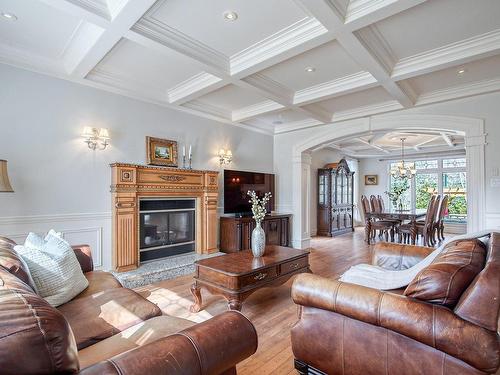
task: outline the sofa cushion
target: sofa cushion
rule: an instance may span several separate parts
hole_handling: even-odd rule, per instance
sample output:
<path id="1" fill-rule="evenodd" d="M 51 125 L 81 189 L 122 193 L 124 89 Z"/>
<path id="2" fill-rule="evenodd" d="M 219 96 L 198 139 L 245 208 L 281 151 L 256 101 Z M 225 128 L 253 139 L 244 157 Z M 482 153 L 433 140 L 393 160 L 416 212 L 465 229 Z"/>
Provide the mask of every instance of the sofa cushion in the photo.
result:
<path id="1" fill-rule="evenodd" d="M 5 237 L 0 237 L 0 266 L 2 266 L 6 269 L 12 274 L 19 278 L 25 283 L 29 285 L 35 291 L 35 286 L 34 282 L 31 277 L 28 267 L 22 258 L 14 251 L 14 247 L 17 246 L 15 242 Z"/>
<path id="2" fill-rule="evenodd" d="M 36 290 L 39 295 L 47 300 L 52 306 L 58 306 L 69 301 L 84 290 L 88 285 L 88 281 L 84 276 L 79 263 L 73 250 L 69 244 L 51 230 L 45 240 L 33 233 L 29 233 L 24 246 L 16 246 L 15 250 L 24 260 L 27 264 L 32 277 L 36 285 Z"/>
<path id="3" fill-rule="evenodd" d="M 82 369 L 99 362 L 110 358 L 131 349 L 142 346 L 190 327 L 196 324 L 188 320 L 170 316 L 158 316 L 131 327 L 115 335 L 79 351 L 79 355 L 80 365 Z"/>
<path id="4" fill-rule="evenodd" d="M 1 375 L 60 374 L 69 374 L 76 373 L 79 369 L 79 365 L 76 344 L 71 329 L 62 314 L 33 292 L 0 286 L 0 371 Z"/>
<path id="5" fill-rule="evenodd" d="M 486 248 L 483 242 L 477 239 L 467 239 L 454 241 L 448 244 L 429 266 L 420 271 L 404 292 L 406 296 L 426 301 L 432 303 L 444 305 L 450 307 L 455 306 L 464 291 L 484 267 L 486 255 Z"/>
<path id="6" fill-rule="evenodd" d="M 88 281 L 88 287 L 81 293 L 76 296 L 75 299 L 80 298 L 86 297 L 109 289 L 120 288 L 123 286 L 120 283 L 111 273 L 103 271 L 92 271 L 84 274 L 84 275 Z"/>
<path id="7" fill-rule="evenodd" d="M 63 314 L 68 321 L 74 333 L 78 349 L 82 349 L 93 344 L 120 332 L 134 325 L 138 324 L 155 316 L 161 315 L 161 311 L 158 306 L 150 302 L 132 290 L 124 288 L 107 289 L 99 293 L 73 300 L 59 307 L 59 311 Z"/>
<path id="8" fill-rule="evenodd" d="M 487 261 L 484 268 L 469 286 L 460 299 L 455 309 L 455 313 L 463 319 L 485 328 L 494 332 L 498 331 L 500 304 L 499 292 L 500 288 L 500 233 L 494 231 L 489 242 Z"/>

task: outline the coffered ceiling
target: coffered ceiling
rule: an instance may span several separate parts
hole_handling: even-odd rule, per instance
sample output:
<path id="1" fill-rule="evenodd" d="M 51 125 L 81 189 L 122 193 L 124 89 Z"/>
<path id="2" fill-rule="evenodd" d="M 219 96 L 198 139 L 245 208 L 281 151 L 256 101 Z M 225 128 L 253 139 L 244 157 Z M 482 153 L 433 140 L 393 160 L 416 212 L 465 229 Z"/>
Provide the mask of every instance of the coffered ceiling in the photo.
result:
<path id="1" fill-rule="evenodd" d="M 500 91 L 500 1 L 492 0 L 158 0 L 0 0 L 0 62 L 40 72 L 256 131 L 274 134 L 380 113 L 496 91 Z"/>

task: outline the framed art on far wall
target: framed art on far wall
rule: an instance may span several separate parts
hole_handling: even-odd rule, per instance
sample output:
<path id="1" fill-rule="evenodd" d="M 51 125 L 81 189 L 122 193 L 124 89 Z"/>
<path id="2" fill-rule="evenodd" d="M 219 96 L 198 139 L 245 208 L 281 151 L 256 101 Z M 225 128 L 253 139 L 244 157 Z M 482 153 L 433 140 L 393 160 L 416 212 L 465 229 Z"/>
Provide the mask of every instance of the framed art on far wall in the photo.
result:
<path id="1" fill-rule="evenodd" d="M 177 167 L 178 165 L 177 152 L 177 143 L 176 141 L 157 138 L 146 136 L 147 158 L 147 164 L 150 165 Z"/>
<path id="2" fill-rule="evenodd" d="M 378 175 L 365 175 L 365 185 L 378 185 Z"/>

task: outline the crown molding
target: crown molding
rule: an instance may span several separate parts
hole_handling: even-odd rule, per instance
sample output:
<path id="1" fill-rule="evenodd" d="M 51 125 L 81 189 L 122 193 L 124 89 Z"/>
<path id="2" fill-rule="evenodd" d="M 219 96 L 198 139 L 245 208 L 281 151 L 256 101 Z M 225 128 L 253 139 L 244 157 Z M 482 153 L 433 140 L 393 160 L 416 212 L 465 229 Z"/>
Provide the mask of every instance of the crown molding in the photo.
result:
<path id="1" fill-rule="evenodd" d="M 390 46 L 376 26 L 375 24 L 360 30 L 355 33 L 358 38 L 363 45 L 378 61 L 381 64 L 388 74 L 392 71 L 397 61 L 397 58 L 395 54 L 392 50 Z"/>
<path id="2" fill-rule="evenodd" d="M 403 109 L 404 108 L 397 100 L 394 100 L 385 102 L 372 105 L 365 106 L 350 110 L 335 112 L 332 118 L 332 122 L 336 122 L 368 116 L 376 114 L 381 113 Z"/>
<path id="3" fill-rule="evenodd" d="M 225 55 L 165 24 L 155 19 L 148 15 L 146 15 L 133 26 L 127 34 L 127 38 L 134 39 L 140 43 L 140 39 L 134 38 L 134 33 L 138 34 L 192 58 L 214 68 L 218 71 L 228 75 L 230 70 L 229 59 Z"/>
<path id="4" fill-rule="evenodd" d="M 64 66 L 61 61 L 49 58 L 36 54 L 31 53 L 5 44 L 0 44 L 0 62 L 6 64 L 18 67 L 59 77 L 64 76 L 65 72 Z"/>
<path id="5" fill-rule="evenodd" d="M 199 101 L 200 100 L 193 100 L 184 104 L 181 106 L 192 109 L 197 111 L 206 113 L 222 119 L 231 121 L 231 111 Z"/>
<path id="6" fill-rule="evenodd" d="M 441 102 L 477 95 L 500 91 L 500 79 L 491 79 L 465 85 L 456 86 L 445 89 L 433 91 L 428 93 L 421 94 L 418 98 L 416 104 L 417 106 Z"/>
<path id="7" fill-rule="evenodd" d="M 134 80 L 127 76 L 97 67 L 94 69 L 87 75 L 86 79 L 92 81 L 108 85 L 114 88 L 130 90 L 131 91 L 146 97 L 163 102 L 167 99 L 165 93 L 161 88 L 147 85 L 137 80 Z"/>
<path id="8" fill-rule="evenodd" d="M 307 17 L 284 29 L 231 56 L 230 59 L 230 71 L 232 76 L 252 67 L 263 61 L 267 60 L 288 50 L 329 32 L 319 21 L 311 17 Z"/>
<path id="9" fill-rule="evenodd" d="M 431 72 L 436 70 L 470 61 L 488 56 L 488 55 L 497 53 L 500 49 L 500 28 L 493 31 L 444 46 L 402 59 L 397 62 L 390 77 L 396 80 L 400 80 Z"/>
<path id="10" fill-rule="evenodd" d="M 395 0 L 350 0 L 347 10 L 345 19 L 345 23 L 351 22 L 357 19 L 375 12 L 383 8 L 396 2 Z"/>
<path id="11" fill-rule="evenodd" d="M 85 58 L 91 49 L 106 30 L 90 22 L 82 21 L 72 35 L 65 48 L 61 56 L 65 69 L 68 74 L 71 74 Z"/>
<path id="12" fill-rule="evenodd" d="M 285 105 L 292 105 L 294 93 L 292 90 L 287 87 L 260 73 L 257 73 L 250 76 L 243 78 L 242 81 L 252 86 L 268 93 L 274 98 L 270 99 L 276 98 L 278 103 Z"/>
<path id="13" fill-rule="evenodd" d="M 169 103 L 174 104 L 181 104 L 206 94 L 221 87 L 226 84 L 222 79 L 206 72 L 201 72 L 169 89 L 167 93 L 168 97 Z"/>
<path id="14" fill-rule="evenodd" d="M 94 14 L 106 19 L 107 20 L 111 20 L 112 17 L 107 5 L 107 2 L 103 2 L 98 0 L 66 0 L 69 2 Z"/>
<path id="15" fill-rule="evenodd" d="M 326 99 L 337 96 L 340 94 L 346 94 L 361 89 L 372 87 L 378 84 L 378 81 L 368 72 L 360 72 L 354 74 L 320 84 L 296 91 L 294 95 L 293 103 L 302 105 L 317 101 Z"/>
<path id="16" fill-rule="evenodd" d="M 274 130 L 274 134 L 280 134 L 299 130 L 307 128 L 316 127 L 314 126 L 324 125 L 324 123 L 317 120 L 311 119 L 307 119 L 305 120 L 301 120 L 275 126 Z"/>
<path id="17" fill-rule="evenodd" d="M 259 115 L 265 113 L 273 112 L 284 108 L 284 106 L 271 100 L 267 100 L 262 102 L 242 108 L 232 111 L 232 121 L 243 121 Z"/>

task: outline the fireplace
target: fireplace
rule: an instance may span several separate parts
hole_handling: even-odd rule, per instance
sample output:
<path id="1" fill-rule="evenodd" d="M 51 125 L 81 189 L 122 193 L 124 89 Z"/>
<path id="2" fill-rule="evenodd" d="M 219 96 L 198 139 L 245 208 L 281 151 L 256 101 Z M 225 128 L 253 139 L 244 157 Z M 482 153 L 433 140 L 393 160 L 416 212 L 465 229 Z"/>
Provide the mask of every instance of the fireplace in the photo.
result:
<path id="1" fill-rule="evenodd" d="M 194 251 L 198 254 L 208 254 L 217 251 L 217 224 L 218 172 L 120 163 L 111 164 L 112 172 L 112 255 L 113 269 L 119 272 L 129 271 L 138 267 L 142 261 L 148 261 L 185 252 Z"/>
<path id="2" fill-rule="evenodd" d="M 140 262 L 144 262 L 166 257 L 195 251 L 195 228 L 196 200 L 192 198 L 141 198 L 139 204 L 139 240 Z"/>

